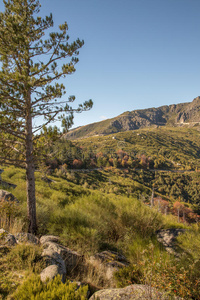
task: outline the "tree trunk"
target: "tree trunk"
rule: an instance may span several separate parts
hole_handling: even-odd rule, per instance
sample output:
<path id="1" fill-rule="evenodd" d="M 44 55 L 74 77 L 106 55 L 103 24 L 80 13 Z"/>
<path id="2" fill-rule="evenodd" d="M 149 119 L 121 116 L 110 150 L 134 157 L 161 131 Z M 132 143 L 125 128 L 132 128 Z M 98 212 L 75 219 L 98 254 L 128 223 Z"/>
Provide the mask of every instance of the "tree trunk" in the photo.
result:
<path id="1" fill-rule="evenodd" d="M 29 109 L 26 118 L 26 174 L 27 194 L 27 212 L 29 225 L 28 230 L 29 233 L 35 234 L 37 233 L 36 212 L 36 208 L 35 187 L 35 178 L 34 174 L 35 170 L 34 160 L 33 149 L 33 144 L 32 123 L 32 118 L 30 110 Z M 29 106 L 30 104 L 30 96 L 29 98 Z"/>
<path id="2" fill-rule="evenodd" d="M 35 183 L 34 168 L 34 164 L 32 160 L 32 154 L 30 157 L 30 162 L 28 157 L 26 167 L 26 175 L 27 193 L 27 212 L 29 225 L 28 226 L 28 232 L 31 233 L 36 234 L 37 232 L 36 213 L 36 208 L 35 189 Z"/>

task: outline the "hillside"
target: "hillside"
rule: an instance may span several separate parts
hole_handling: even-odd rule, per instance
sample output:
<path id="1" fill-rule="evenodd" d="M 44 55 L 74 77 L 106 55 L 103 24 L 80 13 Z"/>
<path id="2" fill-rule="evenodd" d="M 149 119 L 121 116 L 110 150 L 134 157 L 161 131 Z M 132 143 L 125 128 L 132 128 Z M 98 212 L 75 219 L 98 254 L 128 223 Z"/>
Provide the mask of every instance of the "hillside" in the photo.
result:
<path id="1" fill-rule="evenodd" d="M 189 226 L 188 221 L 193 211 L 185 208 L 185 217 L 187 224 L 183 224 L 182 210 L 178 219 L 177 211 L 172 215 L 174 208 L 167 200 L 159 200 L 153 207 L 149 207 L 148 201 L 152 191 L 151 184 L 148 188 L 148 172 L 136 172 L 114 169 L 87 172 L 68 172 L 58 174 L 56 170 L 54 176 L 48 176 L 52 183 L 45 182 L 41 173 L 36 171 L 36 186 L 39 235 L 47 234 L 59 236 L 65 246 L 80 253 L 88 262 L 91 256 L 102 251 L 113 251 L 125 255 L 129 262 L 129 266 L 121 269 L 114 276 L 112 285 L 98 266 L 93 269 L 87 269 L 77 268 L 75 274 L 71 272 L 67 274 L 67 279 L 86 283 L 95 290 L 113 286 L 122 287 L 132 284 L 146 284 L 164 292 L 171 299 L 176 299 L 174 295 L 190 300 L 199 298 L 199 256 L 200 234 L 198 224 Z M 39 277 L 30 277 L 31 274 L 39 275 L 42 268 L 41 253 L 42 249 L 35 246 L 20 244 L 13 247 L 0 247 L 0 293 L 3 299 L 33 299 L 26 293 L 37 295 L 39 299 L 47 299 L 40 294 L 42 286 Z M 8 203 L 2 203 L 0 214 L 1 226 L 14 234 L 26 230 L 26 201 L 25 174 L 24 170 L 10 167 L 4 169 L 2 176 L 3 180 L 18 184 L 12 192 L 19 202 L 8 211 Z M 157 230 L 165 229 L 182 228 L 188 231 L 178 239 L 178 251 L 185 254 L 179 259 L 168 253 L 156 239 Z M 53 291 L 61 290 L 62 285 L 55 281 L 57 288 Z M 15 292 L 21 295 L 17 298 L 11 294 Z M 84 297 L 76 299 L 89 299 Z M 169 208 L 166 212 L 166 204 Z M 179 218 L 181 222 L 177 222 Z"/>
<path id="2" fill-rule="evenodd" d="M 68 272 L 67 279 L 86 283 L 91 294 L 97 290 L 114 287 L 125 287 L 131 284 L 147 285 L 157 289 L 173 299 L 177 296 L 190 300 L 199 300 L 200 283 L 199 258 L 200 240 L 200 188 L 199 184 L 200 176 L 200 136 L 198 127 L 188 128 L 188 126 L 154 126 L 99 136 L 88 137 L 70 141 L 65 139 L 49 140 L 46 147 L 38 154 L 38 158 L 45 157 L 44 163 L 38 165 L 35 173 L 36 181 L 38 235 L 55 235 L 60 237 L 64 247 L 76 253 L 84 259 L 82 264 L 78 264 L 74 272 Z M 27 293 L 37 295 L 41 300 L 46 298 L 41 296 L 41 289 L 45 289 L 46 285 L 42 285 L 39 275 L 43 267 L 41 247 L 21 244 L 9 248 L 0 242 L 0 293 L 3 299 L 33 299 Z M 11 203 L 0 201 L 0 227 L 15 235 L 27 230 L 26 207 L 26 193 L 25 170 L 13 167 L 0 166 L 4 171 L 1 176 L 2 188 L 10 190 L 19 202 Z M 109 281 L 102 270 L 102 264 L 91 265 L 91 257 L 104 253 L 118 253 L 126 258 L 130 265 L 120 269 Z M 183 234 L 176 241 L 176 251 L 175 255 L 162 245 L 158 239 L 158 233 L 173 232 L 180 229 Z M 61 291 L 69 285 L 54 280 L 51 284 L 56 287 L 53 291 Z M 12 184 L 14 188 L 5 187 L 5 182 Z M 42 134 L 38 142 L 44 143 Z M 77 299 L 89 299 L 87 297 Z M 192 106 L 196 105 L 194 100 Z M 64 289 L 65 297 L 67 293 Z"/>
<path id="3" fill-rule="evenodd" d="M 113 191 L 117 194 L 123 193 L 137 196 L 142 193 L 147 199 L 151 195 L 153 186 L 156 188 L 156 195 L 168 201 L 173 205 L 177 200 L 182 202 L 189 208 L 193 209 L 196 213 L 200 214 L 200 191 L 198 182 L 200 177 L 200 137 L 198 128 L 176 127 L 164 126 L 157 128 L 153 127 L 130 131 L 103 136 L 96 136 L 79 139 L 71 141 L 61 140 L 48 149 L 51 153 L 56 153 L 53 158 L 48 160 L 46 166 L 50 173 L 65 178 L 68 172 L 72 172 L 76 182 L 89 186 L 94 190 L 101 190 L 107 193 Z M 122 171 L 121 183 L 117 184 L 117 180 L 114 179 L 112 187 L 111 183 L 113 174 L 118 171 Z M 130 184 L 124 186 L 124 176 L 130 178 Z M 134 188 L 133 181 L 142 185 L 142 189 Z M 102 172 L 107 167 L 109 171 L 109 175 L 105 177 Z"/>
<path id="4" fill-rule="evenodd" d="M 185 125 L 194 126 L 200 122 L 200 97 L 196 97 L 192 102 L 169 105 L 163 106 L 156 108 L 152 108 L 140 110 L 135 110 L 130 112 L 126 112 L 114 118 L 91 124 L 84 126 L 79 127 L 75 129 L 69 131 L 66 135 L 66 139 L 75 139 L 84 137 L 88 136 L 101 135 L 113 134 L 114 133 L 121 132 L 154 126 L 162 126 L 166 125 L 177 126 L 181 126 Z"/>
<path id="5" fill-rule="evenodd" d="M 199 299 L 200 282 L 199 265 L 200 233 L 200 189 L 199 185 L 200 175 L 200 162 L 199 158 L 200 140 L 199 131 L 195 128 L 162 126 L 146 128 L 103 136 L 88 137 L 71 141 L 61 140 L 51 143 L 45 151 L 46 158 L 45 165 L 38 165 L 36 173 L 36 186 L 38 229 L 39 235 L 55 235 L 60 237 L 63 245 L 72 251 L 76 251 L 84 260 L 84 264 L 76 266 L 76 271 L 67 273 L 67 279 L 87 283 L 91 293 L 97 290 L 113 287 L 124 287 L 131 284 L 147 284 L 169 295 L 172 299 L 176 299 L 174 295 L 190 300 Z M 42 269 L 41 250 L 38 246 L 18 245 L 12 248 L 0 248 L 0 291 L 3 295 L 2 299 L 30 299 L 24 293 L 28 290 L 43 299 L 40 294 L 43 286 L 38 276 Z M 2 182 L 8 182 L 17 185 L 15 189 L 9 189 L 20 202 L 10 206 L 6 202 L 0 202 L 0 225 L 8 231 L 14 234 L 26 230 L 27 226 L 26 213 L 26 193 L 25 170 L 13 167 L 0 166 L 4 171 L 2 175 Z M 112 284 L 107 278 L 99 265 L 91 266 L 91 257 L 103 252 L 110 253 L 111 250 L 127 258 L 129 265 L 121 269 L 114 275 Z M 177 239 L 177 248 L 179 259 L 167 251 L 157 240 L 157 232 L 172 232 L 174 229 L 187 231 Z M 55 280 L 56 290 L 61 290 L 63 285 Z M 19 298 L 11 298 L 13 293 L 21 294 Z M 35 277 L 29 277 L 33 272 Z"/>

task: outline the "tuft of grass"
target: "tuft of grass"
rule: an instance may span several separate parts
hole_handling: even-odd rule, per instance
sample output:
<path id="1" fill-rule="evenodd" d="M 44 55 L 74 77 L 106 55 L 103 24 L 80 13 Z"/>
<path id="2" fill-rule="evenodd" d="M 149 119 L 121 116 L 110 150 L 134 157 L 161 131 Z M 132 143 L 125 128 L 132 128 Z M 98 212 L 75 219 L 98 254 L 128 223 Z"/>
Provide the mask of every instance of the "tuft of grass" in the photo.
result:
<path id="1" fill-rule="evenodd" d="M 27 270 L 30 272 L 35 272 L 37 273 L 41 272 L 42 268 L 44 267 L 44 263 L 41 257 L 42 252 L 42 248 L 40 246 L 32 244 L 17 244 L 16 246 L 12 247 L 7 257 L 7 262 L 11 265 L 13 269 L 18 270 Z"/>

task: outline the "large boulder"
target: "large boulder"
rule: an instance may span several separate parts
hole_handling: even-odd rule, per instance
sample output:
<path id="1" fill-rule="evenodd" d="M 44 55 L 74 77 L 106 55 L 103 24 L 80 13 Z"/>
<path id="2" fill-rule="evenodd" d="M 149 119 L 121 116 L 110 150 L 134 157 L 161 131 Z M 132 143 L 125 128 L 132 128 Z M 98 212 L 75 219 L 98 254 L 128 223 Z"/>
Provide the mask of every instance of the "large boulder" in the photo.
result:
<path id="1" fill-rule="evenodd" d="M 108 289 L 100 290 L 98 291 L 89 298 L 89 300 L 121 300 L 143 300 L 147 299 L 156 300 L 170 300 L 168 299 L 174 300 L 179 298 L 175 297 L 169 297 L 166 293 L 162 293 L 153 288 L 149 286 L 141 285 L 135 284 L 137 285 L 131 285 L 124 288 L 114 289 Z"/>
<path id="2" fill-rule="evenodd" d="M 61 256 L 55 251 L 47 248 L 43 250 L 42 256 L 44 259 L 47 267 L 53 265 L 57 265 L 58 267 L 58 272 L 62 277 L 62 281 L 65 282 L 66 276 L 66 270 L 65 263 Z"/>
<path id="3" fill-rule="evenodd" d="M 95 254 L 95 255 L 90 257 L 90 263 L 95 264 L 99 263 L 100 267 L 103 271 L 104 270 L 106 276 L 108 280 L 112 280 L 113 278 L 114 273 L 120 269 L 121 268 L 126 267 L 130 264 L 129 263 L 126 258 L 122 255 L 116 252 L 112 251 L 103 251 L 103 252 Z"/>
<path id="4" fill-rule="evenodd" d="M 26 243 L 39 244 L 39 239 L 34 235 L 30 233 L 18 233 L 14 235 L 16 236 L 15 237 L 17 241 L 17 243 Z"/>
<path id="5" fill-rule="evenodd" d="M 67 274 L 68 274 L 78 266 L 78 264 L 82 262 L 83 260 L 83 256 L 79 254 L 75 251 L 73 251 L 68 248 L 53 242 L 47 242 L 43 244 L 43 248 L 46 250 L 58 253 L 64 261 L 66 269 Z"/>
<path id="6" fill-rule="evenodd" d="M 15 246 L 13 245 L 17 244 L 17 242 L 15 236 L 11 234 L 5 230 L 4 229 L 0 229 L 0 241 L 3 245 L 10 246 Z"/>
<path id="7" fill-rule="evenodd" d="M 64 283 L 65 278 L 63 278 L 63 274 L 60 271 L 60 269 L 58 265 L 51 265 L 47 267 L 40 273 L 40 277 L 42 282 L 46 282 L 47 280 L 51 280 L 55 278 L 57 275 L 61 275 L 62 280 Z"/>
<path id="8" fill-rule="evenodd" d="M 176 244 L 176 240 L 178 236 L 186 231 L 187 230 L 183 229 L 172 228 L 170 229 L 163 229 L 156 232 L 157 238 L 157 239 L 165 248 L 169 253 L 177 255 L 177 252 L 178 248 Z"/>

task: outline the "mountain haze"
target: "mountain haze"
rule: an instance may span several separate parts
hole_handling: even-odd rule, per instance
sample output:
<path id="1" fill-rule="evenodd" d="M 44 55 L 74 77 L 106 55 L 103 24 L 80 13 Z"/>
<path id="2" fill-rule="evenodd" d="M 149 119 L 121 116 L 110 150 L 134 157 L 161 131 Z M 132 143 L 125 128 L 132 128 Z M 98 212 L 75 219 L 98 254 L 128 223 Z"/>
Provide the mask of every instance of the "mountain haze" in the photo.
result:
<path id="1" fill-rule="evenodd" d="M 69 139 L 75 139 L 89 136 L 100 135 L 104 135 L 132 130 L 136 130 L 142 128 L 153 126 L 163 126 L 167 125 L 174 126 L 180 126 L 187 125 L 193 126 L 200 123 L 200 95 L 191 102 L 169 105 L 161 106 L 161 107 L 130 111 L 125 112 L 117 117 L 94 123 L 79 127 L 75 129 L 70 130 L 65 136 Z"/>

